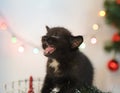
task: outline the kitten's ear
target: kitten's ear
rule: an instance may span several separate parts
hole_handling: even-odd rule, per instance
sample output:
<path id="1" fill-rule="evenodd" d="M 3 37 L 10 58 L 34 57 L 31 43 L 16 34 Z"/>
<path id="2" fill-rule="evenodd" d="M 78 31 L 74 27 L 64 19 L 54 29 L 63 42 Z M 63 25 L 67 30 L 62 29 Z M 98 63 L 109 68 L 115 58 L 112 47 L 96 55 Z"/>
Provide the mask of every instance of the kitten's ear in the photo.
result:
<path id="1" fill-rule="evenodd" d="M 70 43 L 71 41 L 71 48 L 73 49 L 77 48 L 82 44 L 83 40 L 83 36 L 71 36 Z"/>
<path id="2" fill-rule="evenodd" d="M 50 29 L 47 25 L 46 27 L 47 33 Z"/>

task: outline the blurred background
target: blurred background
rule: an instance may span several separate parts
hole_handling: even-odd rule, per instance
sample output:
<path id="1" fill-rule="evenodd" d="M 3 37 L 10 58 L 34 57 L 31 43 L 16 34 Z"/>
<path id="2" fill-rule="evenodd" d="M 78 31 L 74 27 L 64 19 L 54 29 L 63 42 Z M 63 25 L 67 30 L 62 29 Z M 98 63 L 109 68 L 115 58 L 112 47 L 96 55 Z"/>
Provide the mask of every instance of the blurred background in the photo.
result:
<path id="1" fill-rule="evenodd" d="M 17 93 L 17 92 L 7 92 L 7 86 L 11 85 L 10 86 L 14 91 L 14 84 L 11 82 L 17 82 L 21 80 L 25 80 L 32 76 L 34 80 L 36 78 L 42 82 L 44 78 L 45 74 L 46 60 L 48 59 L 43 55 L 43 51 L 41 47 L 41 38 L 46 32 L 45 26 L 47 25 L 50 27 L 60 26 L 69 29 L 73 35 L 83 35 L 84 39 L 84 43 L 80 46 L 80 50 L 87 55 L 92 62 L 94 69 L 95 74 L 94 75 L 94 85 L 100 89 L 104 91 L 110 91 L 113 93 L 120 93 L 120 72 L 119 68 L 120 64 L 120 57 L 119 52 L 115 52 L 120 50 L 120 36 L 119 26 L 114 23 L 110 21 L 112 24 L 112 26 L 106 23 L 106 13 L 108 13 L 107 9 L 112 10 L 118 10 L 116 9 L 106 7 L 110 3 L 104 4 L 106 2 L 110 2 L 113 6 L 115 2 L 119 6 L 116 7 L 120 7 L 120 0 L 4 0 L 0 0 L 0 93 Z M 120 8 L 117 12 L 118 18 L 120 17 Z M 115 42 L 118 41 L 115 48 L 113 42 Z M 105 52 L 109 50 L 109 53 Z M 21 93 L 25 92 L 18 92 Z M 120 19 L 119 20 L 120 23 Z"/>

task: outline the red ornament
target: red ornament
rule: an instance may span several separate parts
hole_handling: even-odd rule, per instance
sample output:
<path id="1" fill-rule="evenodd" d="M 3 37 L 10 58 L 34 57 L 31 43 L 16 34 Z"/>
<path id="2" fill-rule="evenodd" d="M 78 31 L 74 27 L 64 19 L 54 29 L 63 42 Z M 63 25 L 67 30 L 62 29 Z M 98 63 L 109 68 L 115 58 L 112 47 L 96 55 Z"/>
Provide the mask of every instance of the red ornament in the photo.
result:
<path id="1" fill-rule="evenodd" d="M 113 59 L 109 61 L 107 65 L 108 65 L 109 70 L 113 71 L 117 71 L 119 69 L 119 65 L 117 61 L 114 59 Z"/>
<path id="2" fill-rule="evenodd" d="M 120 0 L 116 0 L 116 3 L 119 4 L 120 4 Z"/>
<path id="3" fill-rule="evenodd" d="M 120 42 L 120 34 L 119 33 L 115 33 L 112 38 L 112 41 L 115 42 Z"/>

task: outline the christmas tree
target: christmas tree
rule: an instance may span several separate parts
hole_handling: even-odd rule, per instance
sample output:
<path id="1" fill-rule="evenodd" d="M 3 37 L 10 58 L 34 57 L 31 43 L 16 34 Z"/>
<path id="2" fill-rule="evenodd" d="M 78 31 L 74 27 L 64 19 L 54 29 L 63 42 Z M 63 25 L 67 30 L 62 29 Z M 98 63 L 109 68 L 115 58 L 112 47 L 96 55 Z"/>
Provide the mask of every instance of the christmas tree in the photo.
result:
<path id="1" fill-rule="evenodd" d="M 105 10 L 106 14 L 105 19 L 106 23 L 117 28 L 117 30 L 114 34 L 110 41 L 108 41 L 110 42 L 105 45 L 105 50 L 108 52 L 114 51 L 116 53 L 114 54 L 119 53 L 120 53 L 120 0 L 105 0 L 104 5 Z"/>
<path id="2" fill-rule="evenodd" d="M 108 25 L 113 26 L 118 30 L 116 31 L 115 32 L 112 37 L 111 40 L 107 41 L 105 47 L 104 46 L 105 51 L 109 52 L 113 52 L 113 58 L 109 60 L 111 61 L 108 62 L 108 68 L 112 71 L 117 71 L 119 67 L 119 63 L 116 58 L 116 56 L 119 52 L 120 54 L 120 0 L 105 0 L 104 5 L 106 15 L 105 16 L 105 20 Z"/>
<path id="3" fill-rule="evenodd" d="M 110 53 L 111 52 L 115 53 L 114 54 L 114 58 L 112 59 L 110 59 L 109 63 L 108 61 L 108 66 L 111 71 L 115 71 L 118 70 L 119 66 L 118 62 L 115 58 L 116 54 L 120 53 L 120 0 L 105 0 L 104 2 L 105 14 L 106 12 L 105 17 L 105 22 L 109 25 L 116 27 L 117 31 L 115 31 L 115 32 L 111 38 L 111 40 L 107 41 L 107 44 L 106 42 L 104 47 L 105 51 Z M 81 91 L 76 91 L 76 93 L 106 93 L 101 91 L 100 90 L 93 86 L 94 87 L 85 87 L 80 90 Z M 109 91 L 108 93 L 110 93 Z"/>

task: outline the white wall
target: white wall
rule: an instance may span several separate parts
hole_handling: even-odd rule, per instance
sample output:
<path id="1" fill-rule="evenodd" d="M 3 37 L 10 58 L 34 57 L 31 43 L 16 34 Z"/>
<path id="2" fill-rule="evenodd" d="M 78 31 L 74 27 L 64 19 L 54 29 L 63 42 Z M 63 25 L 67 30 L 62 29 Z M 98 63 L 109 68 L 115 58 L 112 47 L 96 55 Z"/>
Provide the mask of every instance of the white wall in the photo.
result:
<path id="1" fill-rule="evenodd" d="M 98 16 L 98 12 L 103 9 L 103 1 L 105 0 L 0 0 L 0 15 L 1 17 L 6 19 L 7 24 L 9 25 L 9 29 L 6 31 L 1 31 L 0 29 L 0 93 L 2 93 L 2 86 L 4 83 L 23 79 L 27 78 L 31 75 L 34 77 L 39 77 L 43 78 L 45 74 L 45 71 L 46 57 L 43 56 L 42 50 L 40 47 L 40 53 L 37 55 L 33 54 L 32 51 L 33 47 L 24 41 L 26 41 L 32 43 L 41 47 L 40 43 L 40 39 L 43 34 L 45 34 L 45 25 L 47 25 L 51 27 L 56 26 L 62 26 L 68 28 L 74 35 L 78 35 L 79 34 L 84 35 L 86 46 L 86 48 L 82 50 L 91 60 L 94 66 L 95 70 L 95 75 L 94 84 L 100 89 L 105 91 L 110 90 L 114 93 L 118 93 L 120 92 L 119 87 L 120 89 L 120 71 L 114 72 L 113 73 L 108 70 L 106 65 L 108 60 L 112 58 L 112 54 L 108 54 L 103 50 L 104 42 L 109 39 L 110 39 L 115 30 L 115 29 L 110 27 L 105 24 L 104 18 Z M 14 45 L 11 41 L 11 36 L 10 31 L 12 31 L 18 36 L 16 37 L 22 38 L 15 44 Z M 22 44 L 25 46 L 25 52 L 21 54 L 17 52 L 17 47 Z M 94 46 L 90 42 L 90 38 L 94 35 L 95 35 L 98 41 Z M 93 31 L 92 26 L 95 23 L 99 24 L 100 28 L 98 32 Z"/>

